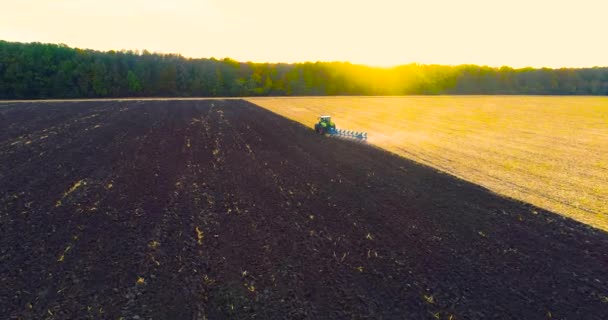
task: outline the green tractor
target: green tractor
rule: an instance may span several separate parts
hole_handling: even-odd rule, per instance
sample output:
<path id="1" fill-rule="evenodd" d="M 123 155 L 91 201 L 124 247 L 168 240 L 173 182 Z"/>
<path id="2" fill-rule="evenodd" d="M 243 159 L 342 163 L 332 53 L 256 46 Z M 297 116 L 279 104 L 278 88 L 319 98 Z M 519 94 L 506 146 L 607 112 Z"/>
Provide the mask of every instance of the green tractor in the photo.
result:
<path id="1" fill-rule="evenodd" d="M 327 133 L 330 134 L 335 134 L 336 130 L 335 125 L 336 124 L 332 121 L 330 116 L 321 116 L 320 115 L 319 122 L 315 124 L 315 131 L 320 134 L 322 135 Z"/>

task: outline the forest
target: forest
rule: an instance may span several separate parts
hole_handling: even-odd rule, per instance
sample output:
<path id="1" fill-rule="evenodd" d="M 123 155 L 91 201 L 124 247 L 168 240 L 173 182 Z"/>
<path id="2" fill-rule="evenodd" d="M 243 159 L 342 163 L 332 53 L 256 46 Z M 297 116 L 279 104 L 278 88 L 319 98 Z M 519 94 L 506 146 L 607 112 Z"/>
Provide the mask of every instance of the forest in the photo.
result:
<path id="1" fill-rule="evenodd" d="M 373 67 L 343 62 L 263 63 L 239 62 L 229 58 L 220 59 L 210 58 L 193 59 L 176 54 L 162 54 L 143 51 L 101 51 L 73 48 L 61 44 L 24 43 L 0 41 L 0 99 L 90 98 L 113 97 L 205 97 L 228 96 L 311 96 L 334 95 L 412 95 L 469 94 L 492 95 L 496 94 L 515 95 L 608 95 L 608 67 L 578 68 L 528 68 L 494 67 L 471 65 L 448 66 L 444 65 L 427 65 L 414 63 L 388 68 Z"/>

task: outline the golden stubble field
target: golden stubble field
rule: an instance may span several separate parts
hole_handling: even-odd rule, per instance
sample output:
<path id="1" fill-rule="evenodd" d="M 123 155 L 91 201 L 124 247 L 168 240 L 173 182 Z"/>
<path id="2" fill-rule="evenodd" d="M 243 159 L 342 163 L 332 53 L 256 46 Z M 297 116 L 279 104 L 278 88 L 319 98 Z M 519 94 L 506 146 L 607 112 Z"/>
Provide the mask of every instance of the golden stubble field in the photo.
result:
<path id="1" fill-rule="evenodd" d="M 306 97 L 284 98 L 250 98 L 249 101 L 274 112 L 312 127 L 321 113 L 331 115 L 338 128 L 369 132 L 369 142 L 390 151 L 483 186 L 497 193 L 541 207 L 608 231 L 608 97 L 487 96 L 411 96 L 406 97 Z"/>

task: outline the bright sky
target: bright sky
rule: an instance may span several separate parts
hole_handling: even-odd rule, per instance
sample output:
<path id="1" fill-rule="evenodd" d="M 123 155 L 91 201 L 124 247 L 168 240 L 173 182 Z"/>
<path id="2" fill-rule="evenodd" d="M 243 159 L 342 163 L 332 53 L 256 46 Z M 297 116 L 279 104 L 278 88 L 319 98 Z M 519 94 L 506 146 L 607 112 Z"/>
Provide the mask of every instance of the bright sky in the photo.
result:
<path id="1" fill-rule="evenodd" d="M 168 53 L 179 53 L 188 57 L 228 57 L 241 61 L 270 62 L 341 61 L 383 66 L 411 63 L 460 64 L 467 63 L 496 66 L 571 67 L 608 66 L 608 0 L 311 0 L 0 0 L 0 39 L 10 41 L 64 43 L 70 46 L 103 50 L 137 49 Z"/>

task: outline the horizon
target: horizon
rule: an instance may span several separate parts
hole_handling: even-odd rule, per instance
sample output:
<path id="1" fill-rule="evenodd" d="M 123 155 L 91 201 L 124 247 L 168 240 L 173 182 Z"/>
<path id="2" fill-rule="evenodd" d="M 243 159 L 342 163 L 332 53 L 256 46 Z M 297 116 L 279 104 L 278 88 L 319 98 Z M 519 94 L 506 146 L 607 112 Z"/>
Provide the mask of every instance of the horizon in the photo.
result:
<path id="1" fill-rule="evenodd" d="M 161 54 L 178 54 L 187 58 L 228 58 L 241 62 L 271 63 L 342 62 L 381 68 L 412 64 L 457 66 L 462 65 L 521 68 L 587 68 L 608 66 L 608 45 L 602 42 L 603 14 L 608 8 L 608 4 L 598 0 L 581 0 L 574 4 L 564 1 L 539 0 L 532 4 L 519 0 L 493 5 L 481 0 L 467 0 L 456 3 L 444 0 L 426 1 L 403 1 L 379 0 L 372 3 L 341 0 L 323 4 L 321 0 L 284 2 L 276 0 L 264 0 L 254 3 L 245 1 L 179 0 L 173 2 L 133 0 L 126 3 L 112 0 L 97 5 L 92 1 L 61 0 L 50 3 L 41 0 L 9 1 L 0 14 L 0 38 L 12 42 L 34 42 L 64 44 L 70 47 L 103 51 L 148 51 Z"/>

